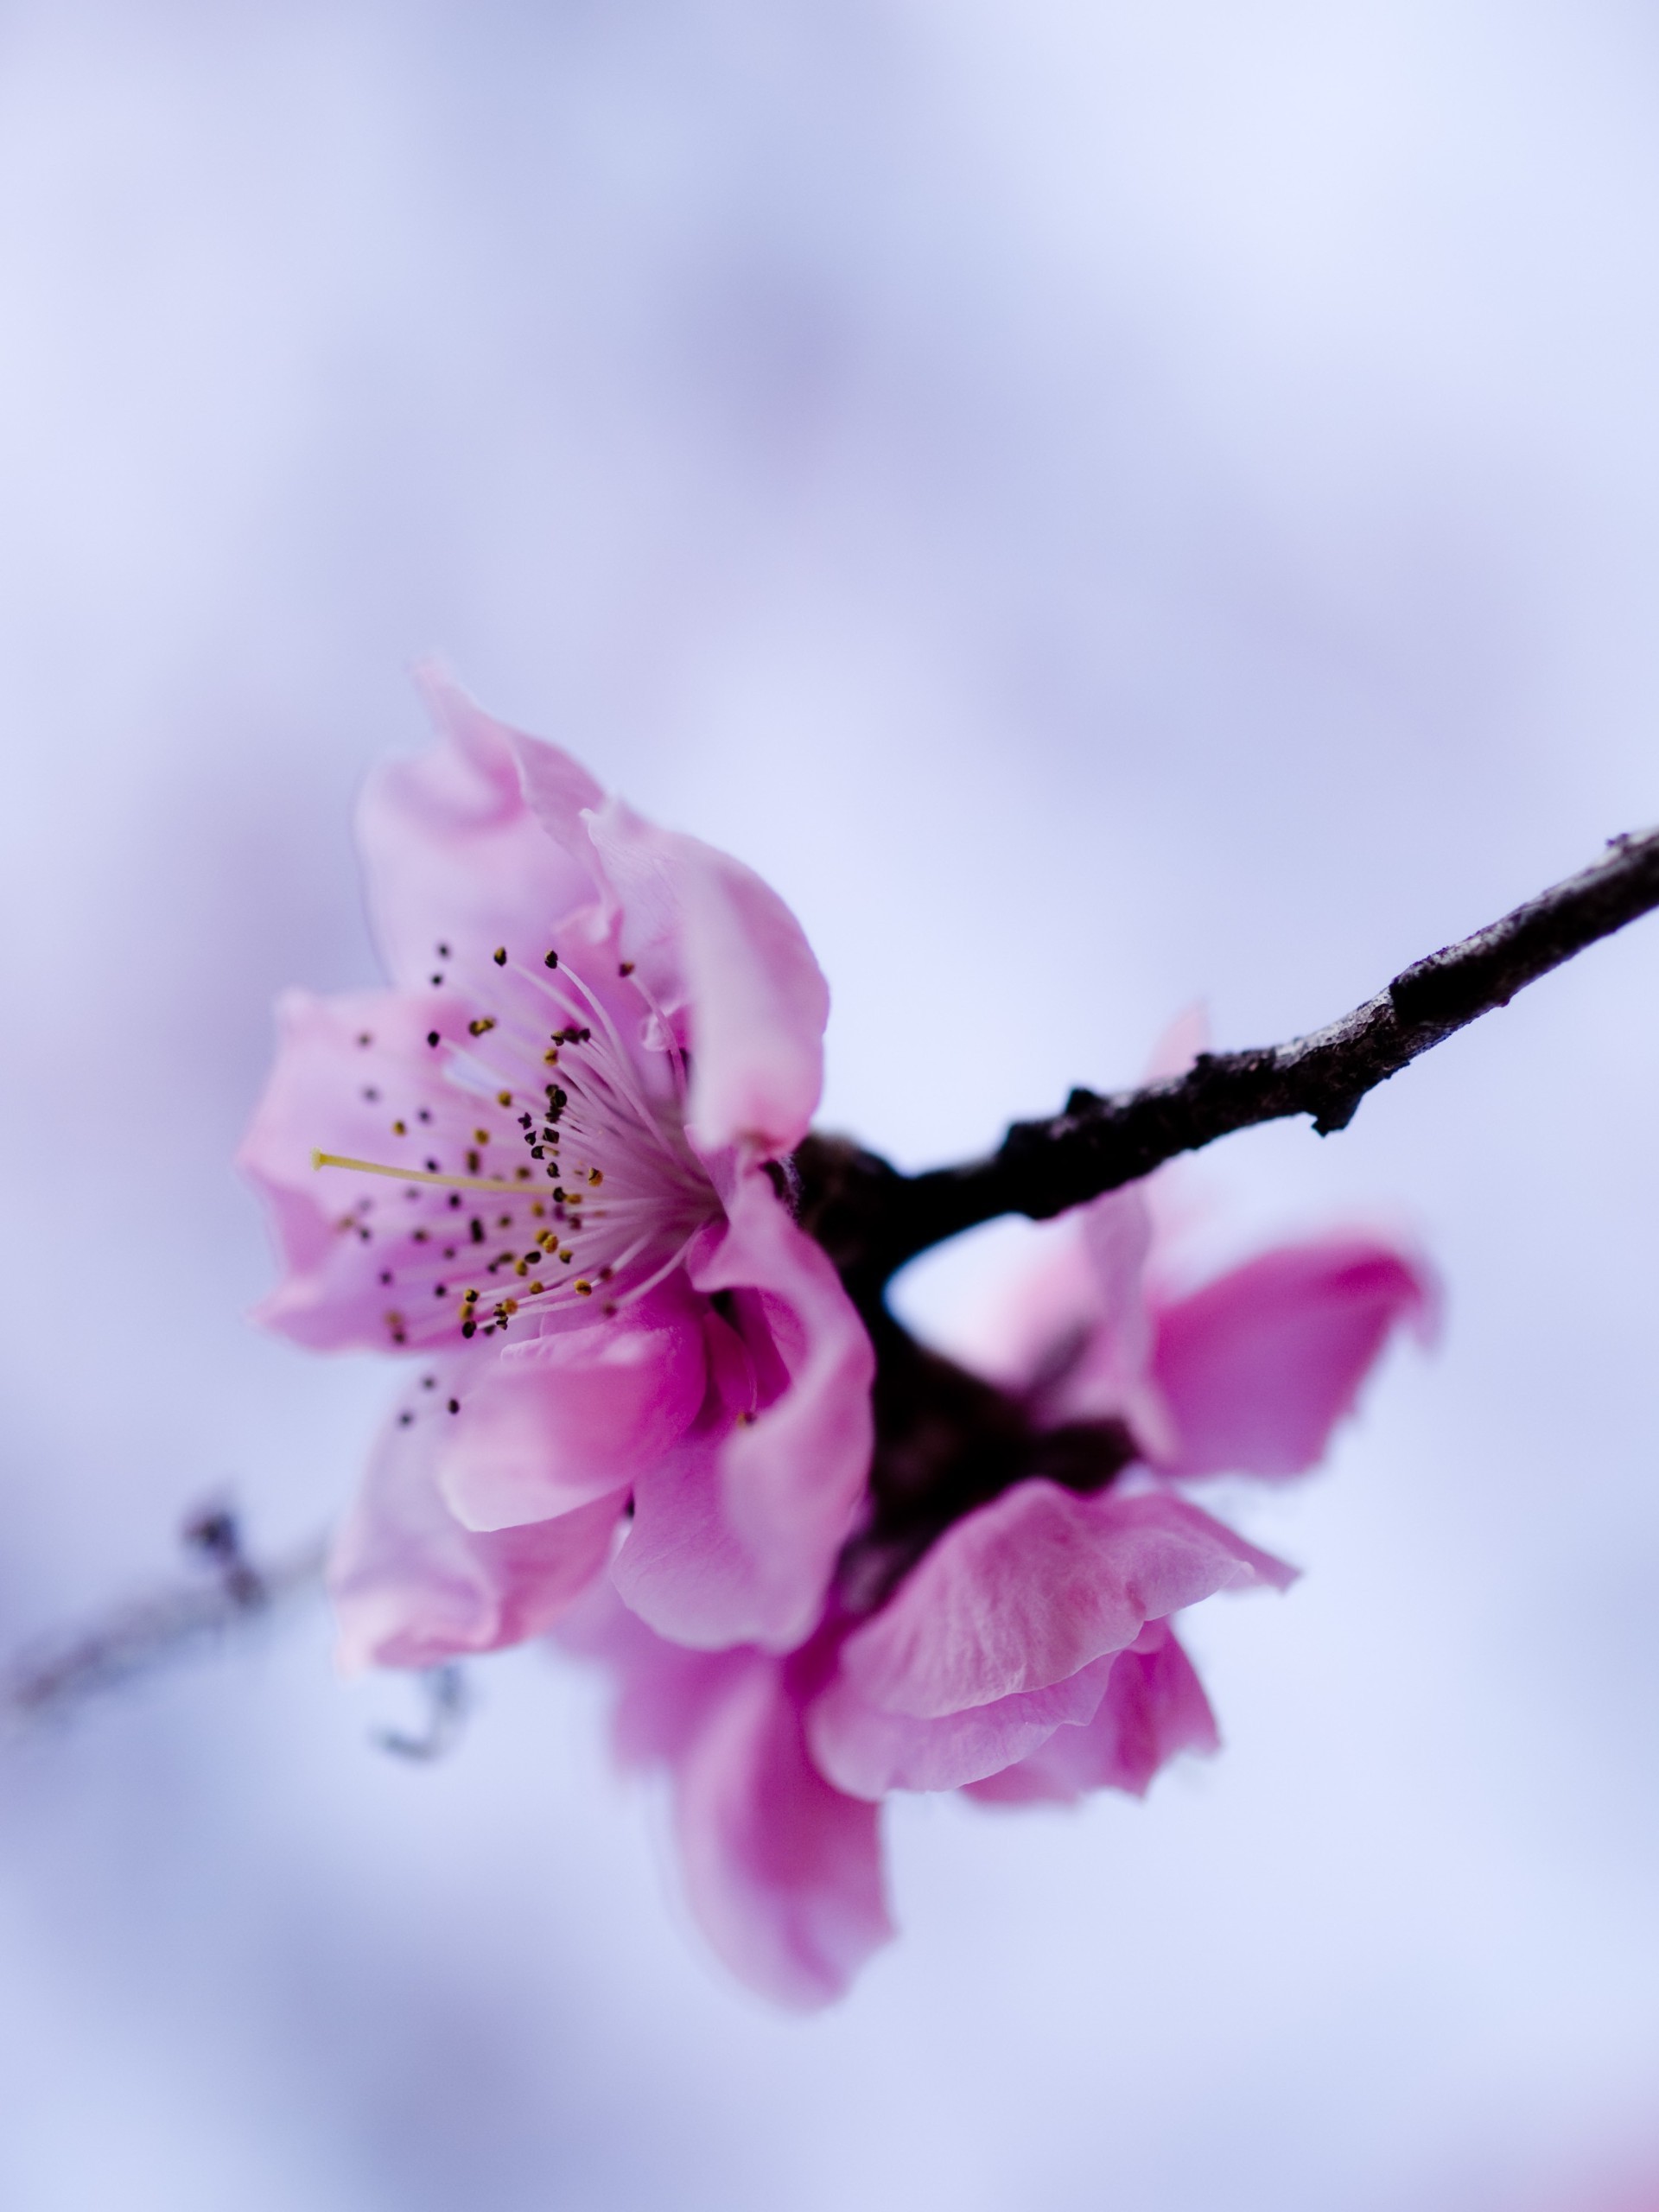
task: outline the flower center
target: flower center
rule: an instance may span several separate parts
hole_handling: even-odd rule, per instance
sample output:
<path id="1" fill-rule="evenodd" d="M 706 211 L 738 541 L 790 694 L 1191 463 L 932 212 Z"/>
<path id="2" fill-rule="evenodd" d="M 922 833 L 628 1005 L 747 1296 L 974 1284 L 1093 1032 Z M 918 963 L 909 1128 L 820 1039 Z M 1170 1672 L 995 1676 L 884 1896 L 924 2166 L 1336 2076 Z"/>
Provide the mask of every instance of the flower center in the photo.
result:
<path id="1" fill-rule="evenodd" d="M 390 1123 L 392 1135 L 421 1156 L 384 1161 L 317 1149 L 312 1165 L 364 1178 L 391 1179 L 404 1185 L 402 1218 L 385 1221 L 371 1185 L 361 1189 L 339 1230 L 380 1247 L 379 1284 L 391 1294 L 384 1320 L 393 1344 L 430 1344 L 459 1329 L 465 1338 L 505 1330 L 515 1317 L 569 1308 L 596 1297 L 607 1314 L 644 1296 L 678 1266 L 693 1236 L 721 1212 L 717 1193 L 683 1135 L 683 1057 L 669 1043 L 658 1052 L 629 1044 L 655 1012 L 626 963 L 603 988 L 583 979 L 562 956 L 550 952 L 534 967 L 513 961 L 500 946 L 474 976 L 442 968 L 432 982 L 458 982 L 456 1010 L 427 1034 L 442 1078 Z"/>

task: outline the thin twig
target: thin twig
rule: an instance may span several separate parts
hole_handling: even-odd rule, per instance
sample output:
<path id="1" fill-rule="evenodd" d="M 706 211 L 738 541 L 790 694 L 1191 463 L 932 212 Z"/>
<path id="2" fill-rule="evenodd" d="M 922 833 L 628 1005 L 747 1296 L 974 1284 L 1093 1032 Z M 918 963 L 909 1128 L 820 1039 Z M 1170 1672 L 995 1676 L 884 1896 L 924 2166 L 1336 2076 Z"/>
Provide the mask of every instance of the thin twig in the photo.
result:
<path id="1" fill-rule="evenodd" d="M 795 1158 L 802 1190 L 801 1218 L 830 1251 L 861 1309 L 872 1314 L 891 1275 L 911 1258 L 963 1230 L 1007 1213 L 1045 1219 L 1146 1174 L 1163 1162 L 1246 1127 L 1306 1113 L 1320 1135 L 1345 1128 L 1365 1095 L 1425 1052 L 1595 942 L 1659 906 L 1659 830 L 1611 839 L 1604 858 L 1475 934 L 1407 968 L 1380 993 L 1330 1026 L 1281 1046 L 1199 1056 L 1185 1075 L 1109 1096 L 1074 1089 L 1059 1116 L 1013 1125 L 995 1152 L 980 1160 L 907 1177 L 847 1141 L 810 1135 Z"/>
<path id="2" fill-rule="evenodd" d="M 220 1506 L 194 1516 L 183 1532 L 185 1541 L 213 1567 L 213 1577 L 130 1601 L 80 1628 L 46 1638 L 0 1669 L 0 1726 L 16 1726 L 66 1716 L 95 1697 L 196 1652 L 219 1648 L 230 1636 L 264 1623 L 320 1587 L 324 1545 L 317 1540 L 269 1566 L 255 1568 L 244 1553 L 234 1518 Z"/>

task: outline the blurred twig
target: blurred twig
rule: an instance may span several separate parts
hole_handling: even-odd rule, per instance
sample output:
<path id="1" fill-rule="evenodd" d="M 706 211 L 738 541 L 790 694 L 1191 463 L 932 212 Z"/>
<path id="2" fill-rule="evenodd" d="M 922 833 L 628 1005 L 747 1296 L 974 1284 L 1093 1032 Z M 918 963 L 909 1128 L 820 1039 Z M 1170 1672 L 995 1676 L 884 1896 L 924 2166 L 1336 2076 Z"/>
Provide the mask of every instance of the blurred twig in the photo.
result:
<path id="1" fill-rule="evenodd" d="M 428 1764 L 445 1757 L 459 1741 L 471 1710 L 467 1681 L 460 1665 L 452 1662 L 426 1670 L 417 1677 L 423 1693 L 426 1707 L 424 1726 L 418 1735 L 389 1728 L 377 1731 L 373 1739 L 382 1751 L 411 1761 Z"/>
<path id="2" fill-rule="evenodd" d="M 14 1727 L 67 1715 L 89 1700 L 194 1653 L 221 1646 L 228 1637 L 266 1621 L 319 1589 L 325 1545 L 320 1538 L 273 1562 L 257 1567 L 245 1551 L 238 1521 L 227 1506 L 214 1504 L 193 1514 L 182 1530 L 183 1541 L 211 1572 L 200 1580 L 129 1601 L 78 1629 L 42 1638 L 0 1668 L 0 1723 Z"/>
<path id="3" fill-rule="evenodd" d="M 1007 1213 L 1045 1219 L 1141 1177 L 1170 1159 L 1249 1126 L 1306 1113 L 1322 1135 L 1346 1127 L 1365 1095 L 1422 1053 L 1600 938 L 1659 906 L 1659 830 L 1613 838 L 1601 860 L 1473 935 L 1407 968 L 1377 995 L 1328 1027 L 1281 1046 L 1199 1056 L 1185 1075 L 1106 1096 L 1075 1089 L 1057 1116 L 1013 1125 L 995 1153 L 975 1161 L 907 1177 L 849 1141 L 810 1135 L 796 1156 L 803 1222 L 828 1249 L 867 1317 L 877 1312 L 887 1279 L 910 1258 L 962 1231 Z"/>

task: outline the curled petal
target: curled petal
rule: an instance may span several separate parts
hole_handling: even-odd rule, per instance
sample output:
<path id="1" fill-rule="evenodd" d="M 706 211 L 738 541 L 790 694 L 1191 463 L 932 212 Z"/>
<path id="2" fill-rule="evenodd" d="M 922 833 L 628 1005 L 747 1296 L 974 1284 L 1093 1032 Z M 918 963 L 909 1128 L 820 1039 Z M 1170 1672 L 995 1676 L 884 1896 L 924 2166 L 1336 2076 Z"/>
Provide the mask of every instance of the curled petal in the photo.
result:
<path id="1" fill-rule="evenodd" d="M 1106 1688 L 1091 1719 L 1079 1726 L 1058 1726 L 1039 1748 L 1020 1761 L 969 1785 L 969 1794 L 982 1802 L 1009 1805 L 1041 1802 L 1071 1802 L 1086 1793 L 1106 1786 L 1143 1796 L 1155 1774 L 1181 1750 L 1212 1753 L 1220 1745 L 1213 1713 L 1197 1674 L 1172 1630 L 1160 1622 L 1149 1624 L 1135 1644 L 1112 1660 Z"/>
<path id="2" fill-rule="evenodd" d="M 821 2007 L 841 1995 L 861 1965 L 894 1933 L 884 1897 L 877 1808 L 833 1789 L 808 1758 L 799 1712 L 778 1662 L 753 1653 L 730 1672 L 677 1765 L 676 1823 L 690 1907 L 715 1951 L 745 1982 L 774 2001 L 802 2011 Z"/>
<path id="3" fill-rule="evenodd" d="M 823 1035 L 829 1008 L 828 988 L 798 923 L 778 894 L 742 863 L 689 836 L 658 830 L 613 800 L 589 823 L 594 848 L 621 916 L 621 945 L 693 1060 L 687 1132 L 704 1155 L 741 1143 L 767 1157 L 789 1153 L 804 1135 L 823 1087 Z"/>
<path id="4" fill-rule="evenodd" d="M 1230 1471 L 1278 1478 L 1302 1472 L 1321 1459 L 1334 1426 L 1354 1405 L 1360 1386 L 1397 1325 L 1407 1319 L 1425 1329 L 1432 1307 L 1432 1286 L 1424 1268 L 1387 1243 L 1357 1237 L 1328 1239 L 1273 1249 L 1164 1309 L 1158 1318 L 1152 1370 L 1173 1417 L 1174 1438 L 1156 1462 L 1167 1473 L 1189 1477 Z"/>
<path id="5" fill-rule="evenodd" d="M 501 1352 L 488 1389 L 470 1398 L 440 1452 L 436 1477 L 446 1501 L 463 1526 L 484 1532 L 542 1521 L 627 1484 L 677 1444 L 705 1395 L 705 1363 L 701 1328 L 684 1301 L 659 1299 L 622 1325 L 604 1325 L 539 1336 Z"/>
<path id="6" fill-rule="evenodd" d="M 426 986 L 440 942 L 480 954 L 498 942 L 538 944 L 569 911 L 593 899 L 597 887 L 591 858 L 579 846 L 556 843 L 526 801 L 521 784 L 520 748 L 531 745 L 556 760 L 566 794 L 592 808 L 603 800 L 600 788 L 575 761 L 493 721 L 435 668 L 419 672 L 437 741 L 420 754 L 385 763 L 367 780 L 359 806 L 357 830 L 376 938 L 395 982 L 410 990 Z M 544 763 L 543 782 L 556 779 Z"/>
<path id="7" fill-rule="evenodd" d="M 639 1477 L 633 1524 L 613 1570 L 621 1593 L 661 1635 L 705 1649 L 749 1642 L 775 1651 L 799 1644 L 816 1623 L 838 1553 L 859 1512 L 874 1442 L 870 1400 L 874 1353 L 827 1254 L 794 1224 L 759 1169 L 739 1177 L 729 1200 L 728 1225 L 689 1266 L 694 1287 L 709 1295 L 729 1293 L 733 1326 L 721 1323 L 709 1366 L 718 1385 L 687 1448 Z"/>
<path id="8" fill-rule="evenodd" d="M 546 1631 L 601 1572 L 609 1552 L 626 1491 L 601 1496 L 562 1516 L 526 1527 L 480 1534 L 461 1527 L 443 1500 L 435 1474 L 447 1417 L 435 1401 L 442 1392 L 473 1394 L 478 1363 L 459 1361 L 440 1374 L 430 1411 L 424 1407 L 406 1427 L 395 1419 L 383 1432 L 372 1457 L 363 1491 L 336 1539 L 327 1573 L 338 1624 L 340 1663 L 350 1671 L 369 1665 L 423 1667 L 458 1655 L 496 1649 Z"/>
<path id="9" fill-rule="evenodd" d="M 1108 1653 L 1051 1688 L 1012 1695 L 930 1719 L 882 1710 L 861 1697 L 845 1676 L 836 1681 L 808 1708 L 807 1730 L 812 1754 L 820 1770 L 843 1791 L 874 1802 L 893 1788 L 928 1792 L 956 1789 L 998 1773 L 1038 1753 L 1059 1728 L 1081 1730 L 1099 1707 L 1117 1656 Z"/>
<path id="10" fill-rule="evenodd" d="M 1261 1582 L 1285 1587 L 1294 1572 L 1186 1502 L 1162 1491 L 1080 1497 L 1045 1480 L 1030 1480 L 956 1523 L 927 1554 L 885 1608 L 849 1637 L 840 1656 L 842 1677 L 868 1704 L 887 1713 L 931 1719 L 1065 1681 L 1094 1660 L 1131 1645 L 1146 1624 L 1227 1587 Z"/>

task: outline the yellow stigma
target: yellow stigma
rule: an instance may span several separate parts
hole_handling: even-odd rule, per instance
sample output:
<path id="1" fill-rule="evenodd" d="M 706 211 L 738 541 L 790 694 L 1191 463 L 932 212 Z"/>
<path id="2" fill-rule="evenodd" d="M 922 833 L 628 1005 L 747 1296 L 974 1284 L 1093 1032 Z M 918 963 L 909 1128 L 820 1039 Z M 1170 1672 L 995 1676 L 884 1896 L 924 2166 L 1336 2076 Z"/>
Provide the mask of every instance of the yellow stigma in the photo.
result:
<path id="1" fill-rule="evenodd" d="M 314 1171 L 329 1167 L 374 1173 L 407 1183 L 419 1183 L 461 1190 L 476 1190 L 520 1196 L 524 1194 L 521 1185 L 499 1178 L 452 1174 L 391 1166 L 314 1149 L 310 1157 Z"/>

